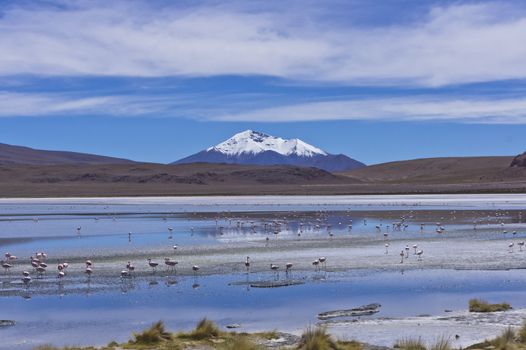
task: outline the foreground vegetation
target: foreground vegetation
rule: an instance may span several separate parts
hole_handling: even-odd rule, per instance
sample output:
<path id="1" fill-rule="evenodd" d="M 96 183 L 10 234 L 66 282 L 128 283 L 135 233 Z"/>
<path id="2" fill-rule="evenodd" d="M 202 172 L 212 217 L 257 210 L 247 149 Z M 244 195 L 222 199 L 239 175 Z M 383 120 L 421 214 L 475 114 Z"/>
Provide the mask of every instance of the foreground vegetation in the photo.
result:
<path id="1" fill-rule="evenodd" d="M 507 311 L 511 309 L 512 309 L 511 305 L 507 303 L 503 303 L 491 304 L 483 300 L 479 299 L 471 299 L 469 302 L 469 311 L 472 312 L 488 312 Z"/>
<path id="2" fill-rule="evenodd" d="M 272 340 L 276 340 L 282 336 L 277 332 L 249 333 L 223 332 L 211 321 L 205 318 L 198 323 L 195 329 L 189 332 L 169 333 L 161 320 L 142 332 L 132 334 L 133 338 L 126 343 L 120 344 L 112 342 L 106 346 L 98 348 L 90 347 L 69 347 L 59 348 L 51 346 L 39 346 L 34 350 L 170 350 L 207 349 L 230 350 L 263 350 L 268 348 Z M 356 341 L 342 341 L 336 340 L 328 333 L 324 327 L 310 327 L 304 331 L 299 340 L 284 344 L 280 349 L 303 350 L 363 350 L 363 345 Z M 465 350 L 526 350 L 526 320 L 520 329 L 507 328 L 501 335 L 494 339 L 470 346 Z M 402 350 L 453 350 L 450 339 L 445 337 L 438 337 L 434 344 L 426 345 L 421 338 L 405 338 L 396 342 L 393 347 Z"/>
<path id="3" fill-rule="evenodd" d="M 267 348 L 266 344 L 273 340 L 280 338 L 280 334 L 275 331 L 259 333 L 250 333 L 223 332 L 211 321 L 205 318 L 198 323 L 195 329 L 189 332 L 170 333 L 166 331 L 164 324 L 161 320 L 142 332 L 133 334 L 133 339 L 126 343 L 120 344 L 112 342 L 99 350 L 122 350 L 126 349 L 135 350 L 173 350 L 196 349 L 241 350 L 262 350 Z M 307 350 L 362 350 L 362 345 L 354 341 L 338 341 L 333 339 L 323 327 L 308 328 L 297 342 L 286 344 L 288 349 Z M 58 348 L 46 345 L 35 348 L 35 350 L 95 350 L 98 348 L 88 347 L 72 347 Z"/>
<path id="4" fill-rule="evenodd" d="M 482 343 L 473 345 L 467 348 L 469 350 L 487 349 L 504 350 L 526 350 L 526 320 L 520 329 L 516 331 L 511 328 L 507 328 L 501 335 L 494 339 L 486 341 Z"/>

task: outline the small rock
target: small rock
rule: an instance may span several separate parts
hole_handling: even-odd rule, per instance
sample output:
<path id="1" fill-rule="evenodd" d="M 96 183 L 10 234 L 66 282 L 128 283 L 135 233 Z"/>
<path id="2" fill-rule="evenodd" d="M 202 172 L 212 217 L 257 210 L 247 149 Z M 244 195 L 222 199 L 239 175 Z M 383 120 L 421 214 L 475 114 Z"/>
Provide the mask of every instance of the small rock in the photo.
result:
<path id="1" fill-rule="evenodd" d="M 16 322 L 13 320 L 0 320 L 0 327 L 14 326 Z"/>
<path id="2" fill-rule="evenodd" d="M 229 329 L 234 329 L 239 328 L 242 326 L 239 324 L 230 324 L 226 325 L 226 328 Z"/>

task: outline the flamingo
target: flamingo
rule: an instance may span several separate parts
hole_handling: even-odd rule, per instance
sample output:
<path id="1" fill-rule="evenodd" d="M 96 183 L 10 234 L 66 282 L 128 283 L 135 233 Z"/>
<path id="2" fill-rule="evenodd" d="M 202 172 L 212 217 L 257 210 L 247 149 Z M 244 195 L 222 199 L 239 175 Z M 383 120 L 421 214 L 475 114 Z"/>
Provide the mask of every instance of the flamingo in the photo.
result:
<path id="1" fill-rule="evenodd" d="M 270 269 L 276 273 L 276 276 L 280 276 L 278 275 L 279 273 L 279 266 L 278 266 L 274 264 L 270 264 Z"/>
<path id="2" fill-rule="evenodd" d="M 59 280 L 63 278 L 65 275 L 64 271 L 59 271 L 57 277 L 58 279 L 59 277 Z"/>
<path id="3" fill-rule="evenodd" d="M 7 273 L 12 266 L 12 265 L 4 261 L 2 261 L 2 266 L 5 270 L 6 275 Z"/>
<path id="4" fill-rule="evenodd" d="M 513 242 L 508 245 L 509 251 L 510 253 L 514 253 L 513 252 L 514 243 Z"/>
<path id="5" fill-rule="evenodd" d="M 516 244 L 518 245 L 521 252 L 523 251 L 523 246 L 524 248 L 525 242 L 523 241 L 519 242 Z"/>
<path id="6" fill-rule="evenodd" d="M 13 261 L 17 260 L 17 257 L 13 255 L 10 253 L 5 253 L 5 256 L 8 261 Z"/>
<path id="7" fill-rule="evenodd" d="M 195 275 L 196 275 L 200 268 L 198 265 L 195 265 L 192 267 L 192 271 L 193 270 Z"/>
<path id="8" fill-rule="evenodd" d="M 26 285 L 27 285 L 31 282 L 32 278 L 28 275 L 26 275 L 28 276 L 24 275 L 21 280 L 22 280 L 22 282 Z"/>
<path id="9" fill-rule="evenodd" d="M 401 250 L 400 255 L 401 259 L 400 263 L 403 263 L 404 258 L 405 254 L 404 255 L 404 250 Z"/>
<path id="10" fill-rule="evenodd" d="M 409 256 L 409 251 L 410 249 L 408 245 L 406 245 L 405 250 L 406 254 L 406 258 L 410 257 Z"/>
<path id="11" fill-rule="evenodd" d="M 420 251 L 417 251 L 416 255 L 418 256 L 418 260 L 420 261 L 422 260 L 423 250 L 418 250 Z"/>
<path id="12" fill-rule="evenodd" d="M 173 271 L 175 268 L 175 267 L 178 263 L 178 262 L 169 258 L 165 258 L 165 263 L 167 266 L 168 267 Z"/>
<path id="13" fill-rule="evenodd" d="M 156 271 L 156 269 L 159 264 L 157 262 L 153 262 L 149 257 L 148 259 L 147 258 L 148 262 L 148 263 L 151 268 L 152 268 L 152 272 L 155 273 Z"/>
<path id="14" fill-rule="evenodd" d="M 287 273 L 288 275 L 291 270 L 293 266 L 293 264 L 289 262 L 288 263 L 287 262 L 285 266 L 286 268 L 286 275 Z"/>
<path id="15" fill-rule="evenodd" d="M 415 244 L 412 246 L 414 250 L 414 253 L 416 256 L 417 252 L 417 248 L 418 248 L 417 244 Z"/>
<path id="16" fill-rule="evenodd" d="M 42 275 L 46 272 L 46 268 L 42 266 L 38 266 L 36 269 L 36 270 L 38 274 L 38 276 L 42 277 Z"/>
<path id="17" fill-rule="evenodd" d="M 250 258 L 248 255 L 246 258 L 245 265 L 247 272 L 249 272 L 250 268 Z"/>
<path id="18" fill-rule="evenodd" d="M 85 263 L 87 267 L 93 266 L 91 265 L 93 264 L 91 260 L 86 260 Z"/>
<path id="19" fill-rule="evenodd" d="M 35 259 L 34 260 L 31 256 L 31 264 L 34 270 L 36 270 L 39 265 L 39 261 Z"/>
<path id="20" fill-rule="evenodd" d="M 389 243 L 385 243 L 385 253 L 387 256 L 388 253 Z"/>
<path id="21" fill-rule="evenodd" d="M 131 273 L 133 273 L 135 270 L 135 266 L 131 264 L 131 263 L 129 260 L 126 266 L 126 269 Z"/>
<path id="22" fill-rule="evenodd" d="M 85 270 L 86 275 L 87 273 L 88 278 L 91 278 L 91 276 L 93 272 L 93 270 L 91 266 L 87 266 Z"/>
<path id="23" fill-rule="evenodd" d="M 125 278 L 130 276 L 129 270 L 121 270 L 121 278 Z"/>
<path id="24" fill-rule="evenodd" d="M 317 259 L 313 261 L 312 263 L 313 267 L 314 265 L 315 267 L 316 272 L 319 268 L 319 263 L 321 262 Z"/>
<path id="25" fill-rule="evenodd" d="M 321 264 L 325 267 L 323 268 L 326 269 L 326 257 L 321 257 L 318 259 L 320 263 Z"/>

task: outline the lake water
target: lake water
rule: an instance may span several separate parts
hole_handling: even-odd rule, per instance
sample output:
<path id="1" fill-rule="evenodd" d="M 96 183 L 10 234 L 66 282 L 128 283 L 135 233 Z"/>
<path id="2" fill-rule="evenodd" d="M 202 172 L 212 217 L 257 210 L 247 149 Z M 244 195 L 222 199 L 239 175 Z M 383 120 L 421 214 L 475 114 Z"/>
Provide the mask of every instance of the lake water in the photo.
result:
<path id="1" fill-rule="evenodd" d="M 476 271 L 433 269 L 404 269 L 384 271 L 378 269 L 336 271 L 295 271 L 290 277 L 305 284 L 279 288 L 252 288 L 245 282 L 274 280 L 273 272 L 177 276 L 155 275 L 129 279 L 87 280 L 83 275 L 61 283 L 54 277 L 45 277 L 46 287 L 38 292 L 30 287 L 24 290 L 20 285 L 19 276 L 3 275 L 0 280 L 0 319 L 12 319 L 18 321 L 14 327 L 0 328 L 0 349 L 29 349 L 38 344 L 75 345 L 104 344 L 112 340 L 125 341 L 133 331 L 139 330 L 160 319 L 165 321 L 169 329 L 190 329 L 201 317 L 208 317 L 220 324 L 238 323 L 247 331 L 276 329 L 297 332 L 317 322 L 316 313 L 374 303 L 382 304 L 380 312 L 372 317 L 397 317 L 444 313 L 446 309 L 465 309 L 470 298 L 477 297 L 497 302 L 510 300 L 515 308 L 526 307 L 526 274 L 521 270 L 497 271 Z M 457 239 L 502 240 L 503 231 L 516 231 L 514 238 L 526 237 L 526 226 L 521 218 L 526 217 L 526 196 L 485 196 L 472 196 L 244 197 L 149 199 L 0 200 L 0 251 L 8 251 L 20 257 L 17 264 L 27 263 L 30 255 L 44 250 L 50 258 L 130 253 L 168 248 L 175 244 L 184 247 L 215 246 L 277 239 L 274 233 L 279 226 L 279 239 L 283 240 L 310 239 L 331 235 L 364 241 L 382 241 L 386 232 L 392 237 L 436 239 L 436 227 L 446 226 L 448 243 Z M 402 221 L 406 226 L 396 229 L 392 224 Z M 15 294 L 9 293 L 14 287 L 23 291 Z"/>

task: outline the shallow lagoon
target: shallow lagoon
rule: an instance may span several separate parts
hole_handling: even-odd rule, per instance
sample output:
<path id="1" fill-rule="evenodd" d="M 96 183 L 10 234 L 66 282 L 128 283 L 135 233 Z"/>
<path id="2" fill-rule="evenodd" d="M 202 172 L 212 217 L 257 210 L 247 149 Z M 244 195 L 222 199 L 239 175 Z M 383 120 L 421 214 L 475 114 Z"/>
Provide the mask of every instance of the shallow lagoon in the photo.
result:
<path id="1" fill-rule="evenodd" d="M 1 348 L 30 348 L 36 344 L 104 344 L 112 340 L 125 341 L 133 330 L 139 330 L 160 319 L 164 319 L 170 329 L 189 329 L 205 315 L 220 324 L 240 323 L 246 331 L 278 329 L 297 333 L 310 324 L 317 323 L 317 312 L 348 308 L 375 302 L 383 304 L 375 318 L 444 314 L 444 309 L 463 310 L 471 297 L 482 297 L 494 302 L 509 301 L 516 308 L 526 308 L 526 275 L 523 270 L 495 271 L 476 271 L 396 267 L 388 271 L 381 269 L 331 269 L 329 264 L 328 272 L 308 270 L 293 271 L 292 278 L 306 282 L 301 285 L 279 288 L 251 288 L 243 282 L 276 279 L 271 272 L 206 274 L 195 276 L 174 275 L 161 271 L 154 275 L 144 275 L 131 279 L 108 278 L 88 282 L 84 276 L 74 276 L 60 284 L 52 275 L 45 277 L 46 288 L 22 288 L 16 276 L 4 275 L 0 287 L 0 318 L 17 320 L 15 327 L 0 329 Z M 441 197 L 387 196 L 369 200 L 363 197 L 326 197 L 281 197 L 243 198 L 234 202 L 231 198 L 203 199 L 153 199 L 5 200 L 0 200 L 0 249 L 19 255 L 20 263 L 36 251 L 46 251 L 50 258 L 112 254 L 135 254 L 162 249 L 170 251 L 173 244 L 185 247 L 234 245 L 240 242 L 264 246 L 266 237 L 270 238 L 270 250 L 281 241 L 303 240 L 329 239 L 329 231 L 336 238 L 384 243 L 384 233 L 397 240 L 443 240 L 445 245 L 467 240 L 493 241 L 511 238 L 511 231 L 517 231 L 513 239 L 524 239 L 526 231 L 522 218 L 526 196 L 445 196 Z M 447 227 L 447 237 L 436 237 L 436 221 Z M 408 227 L 394 231 L 392 225 L 403 216 Z M 280 236 L 274 234 L 274 222 L 280 222 Z M 8 291 L 14 287 L 23 292 L 13 294 Z M 519 263 L 526 257 L 517 255 Z M 477 222 L 477 230 L 473 230 L 473 222 Z"/>

